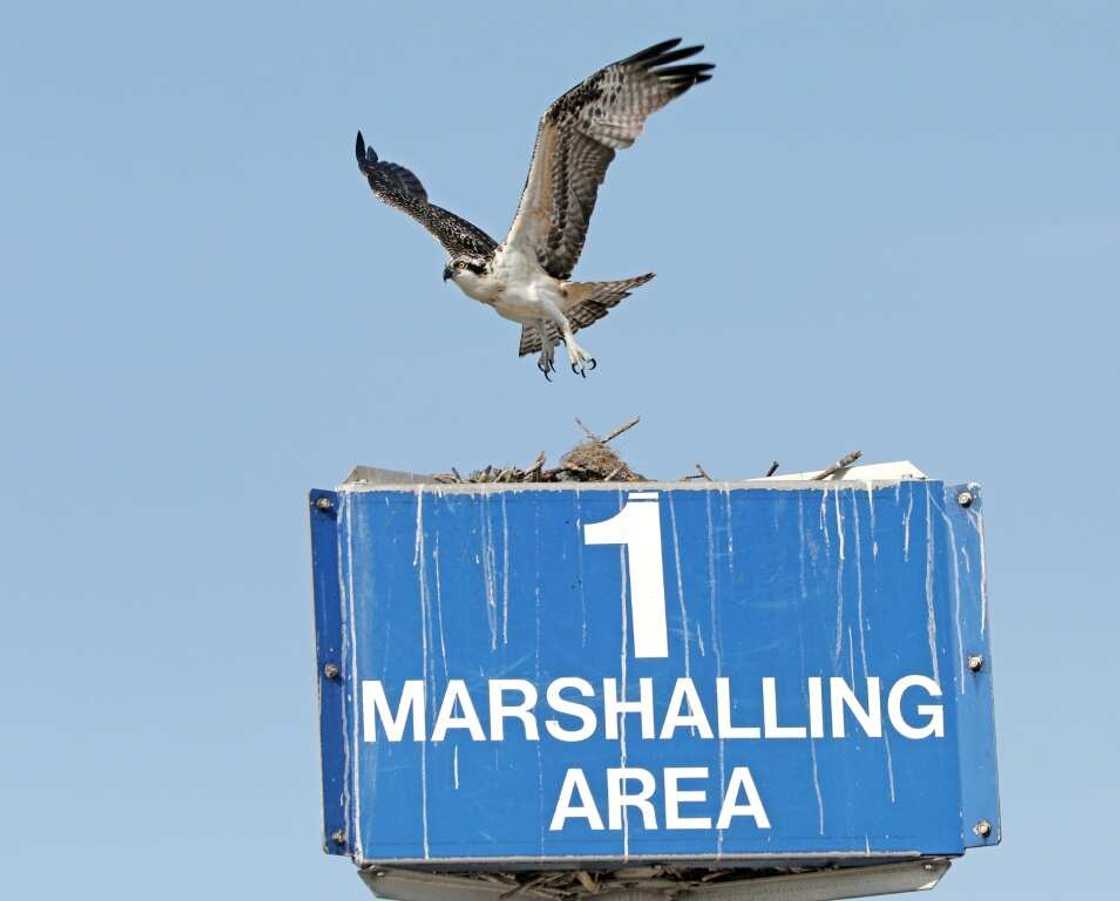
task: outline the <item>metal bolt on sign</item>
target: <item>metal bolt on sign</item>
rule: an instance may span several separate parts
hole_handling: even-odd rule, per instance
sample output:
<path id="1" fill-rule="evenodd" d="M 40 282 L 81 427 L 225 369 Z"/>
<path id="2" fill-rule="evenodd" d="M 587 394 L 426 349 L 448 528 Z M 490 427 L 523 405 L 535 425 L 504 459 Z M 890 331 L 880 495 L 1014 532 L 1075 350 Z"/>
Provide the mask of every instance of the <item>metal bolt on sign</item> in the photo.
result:
<path id="1" fill-rule="evenodd" d="M 982 655 L 976 654 L 968 656 L 967 664 L 970 671 L 974 673 L 980 672 L 984 665 L 984 659 Z"/>
<path id="2" fill-rule="evenodd" d="M 334 506 L 332 501 L 329 497 L 323 496 L 317 499 L 314 504 L 317 509 L 323 512 L 328 512 L 332 510 Z"/>
<path id="3" fill-rule="evenodd" d="M 976 835 L 982 838 L 988 838 L 992 832 L 992 826 L 990 822 L 985 819 L 982 819 L 977 822 L 973 829 Z"/>
<path id="4" fill-rule="evenodd" d="M 974 500 L 974 496 L 970 491 L 964 490 L 957 495 L 957 500 L 959 505 L 964 508 L 970 507 Z"/>
<path id="5" fill-rule="evenodd" d="M 346 845 L 346 834 L 344 830 L 340 829 L 331 834 L 331 840 L 337 845 Z"/>
<path id="6" fill-rule="evenodd" d="M 330 662 L 323 667 L 323 674 L 327 679 L 334 680 L 338 678 L 340 674 L 339 666 L 336 663 Z"/>

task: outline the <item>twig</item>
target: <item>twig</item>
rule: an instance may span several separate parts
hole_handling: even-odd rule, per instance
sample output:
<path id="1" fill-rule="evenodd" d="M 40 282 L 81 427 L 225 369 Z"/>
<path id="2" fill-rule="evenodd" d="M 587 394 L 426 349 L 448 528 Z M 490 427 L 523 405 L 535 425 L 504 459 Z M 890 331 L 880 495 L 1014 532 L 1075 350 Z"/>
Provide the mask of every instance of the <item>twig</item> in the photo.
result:
<path id="1" fill-rule="evenodd" d="M 713 481 L 712 477 L 709 475 L 699 463 L 696 463 L 695 466 L 700 476 L 701 477 L 709 481 Z"/>
<path id="2" fill-rule="evenodd" d="M 500 895 L 498 899 L 507 899 L 520 895 L 533 888 L 545 882 L 549 881 L 550 874 L 545 874 L 520 885 L 513 889 Z"/>
<path id="3" fill-rule="evenodd" d="M 862 455 L 862 451 L 856 450 L 839 459 L 838 461 L 815 476 L 811 480 L 824 480 L 838 473 L 851 467 Z"/>
<path id="4" fill-rule="evenodd" d="M 634 418 L 611 432 L 602 439 L 603 444 L 608 443 L 621 435 L 636 425 L 640 423 L 640 417 L 634 417 Z"/>
<path id="5" fill-rule="evenodd" d="M 451 472 L 454 476 L 457 482 L 461 483 L 464 481 L 463 478 L 456 468 L 451 466 Z"/>
<path id="6" fill-rule="evenodd" d="M 511 875 L 503 873 L 497 874 L 485 873 L 472 874 L 481 881 L 506 887 L 513 885 L 518 885 L 516 878 Z"/>
<path id="7" fill-rule="evenodd" d="M 772 463 L 766 473 L 766 478 L 773 476 L 779 467 L 779 461 L 775 460 Z"/>
<path id="8" fill-rule="evenodd" d="M 613 430 L 604 437 L 599 436 L 591 430 L 576 416 L 575 420 L 578 426 L 582 429 L 589 439 L 599 444 L 605 445 L 633 427 L 640 422 L 640 417 L 635 417 L 621 426 Z"/>
<path id="9" fill-rule="evenodd" d="M 597 434 L 592 431 L 577 417 L 575 417 L 575 421 L 580 428 L 585 432 L 589 439 L 597 443 L 604 443 L 602 439 L 599 438 Z"/>
<path id="10" fill-rule="evenodd" d="M 598 894 L 598 884 L 587 871 L 580 870 L 575 873 L 577 879 L 583 888 L 588 892 L 594 894 Z"/>
<path id="11" fill-rule="evenodd" d="M 526 471 L 527 474 L 538 473 L 543 469 L 546 459 L 545 451 L 542 450 L 531 465 Z"/>

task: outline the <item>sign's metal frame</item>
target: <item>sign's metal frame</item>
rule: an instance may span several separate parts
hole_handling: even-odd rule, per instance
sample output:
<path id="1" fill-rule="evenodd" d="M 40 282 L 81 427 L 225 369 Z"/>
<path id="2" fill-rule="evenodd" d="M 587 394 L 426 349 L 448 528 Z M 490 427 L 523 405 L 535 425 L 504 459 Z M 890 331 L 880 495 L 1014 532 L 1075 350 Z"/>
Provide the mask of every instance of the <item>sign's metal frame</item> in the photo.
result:
<path id="1" fill-rule="evenodd" d="M 348 763 L 345 724 L 346 687 L 342 656 L 343 652 L 338 520 L 339 492 L 314 489 L 310 497 L 324 812 L 324 848 L 330 854 L 354 854 L 347 820 L 345 774 Z M 979 620 L 987 614 L 983 580 L 962 580 L 959 589 L 960 630 L 950 639 L 969 676 L 956 699 L 962 821 L 971 823 L 971 835 L 962 835 L 963 847 L 990 845 L 1000 840 L 995 764 L 992 671 L 988 634 Z M 815 874 L 802 874 L 803 892 L 792 883 L 793 875 L 778 876 L 769 895 L 766 877 L 750 880 L 752 889 L 710 885 L 703 897 L 824 899 L 931 888 L 949 866 L 942 857 L 853 867 L 848 870 L 827 870 L 834 875 L 826 890 Z M 375 867 L 363 870 L 363 877 L 374 891 L 403 899 L 440 897 L 437 882 L 451 877 Z M 414 490 L 425 480 L 412 474 L 365 470 L 339 491 Z M 983 499 L 976 484 L 948 486 L 930 482 L 943 489 L 947 507 L 958 507 L 963 516 L 981 516 Z M 695 490 L 756 488 L 795 490 L 807 488 L 804 480 L 788 479 L 691 485 Z M 959 531 L 960 552 L 975 561 L 984 559 L 980 528 Z M 648 483 L 627 485 L 636 490 L 681 490 L 681 483 Z M 565 485 L 500 486 L 500 490 L 573 490 Z M 494 486 L 437 486 L 445 492 L 496 491 Z M 472 882 L 473 897 L 487 898 L 486 888 Z M 984 637 L 957 648 L 961 634 Z M 432 865 L 447 870 L 447 861 L 432 861 Z M 772 857 L 758 865 L 773 866 L 777 861 Z M 603 485 L 606 490 L 617 491 L 618 485 Z M 890 481 L 865 482 L 882 486 Z"/>
<path id="2" fill-rule="evenodd" d="M 749 878 L 721 884 L 685 888 L 672 895 L 674 901 L 826 901 L 929 890 L 935 887 L 950 867 L 949 859 L 911 861 Z M 461 876 L 392 869 L 367 868 L 359 872 L 363 881 L 377 897 L 406 901 L 446 901 L 449 897 L 461 901 L 497 901 L 510 895 L 510 887 Z M 639 888 L 595 894 L 595 897 L 631 901 L 665 901 L 665 891 Z M 516 898 L 556 899 L 554 895 L 526 887 L 517 890 Z"/>

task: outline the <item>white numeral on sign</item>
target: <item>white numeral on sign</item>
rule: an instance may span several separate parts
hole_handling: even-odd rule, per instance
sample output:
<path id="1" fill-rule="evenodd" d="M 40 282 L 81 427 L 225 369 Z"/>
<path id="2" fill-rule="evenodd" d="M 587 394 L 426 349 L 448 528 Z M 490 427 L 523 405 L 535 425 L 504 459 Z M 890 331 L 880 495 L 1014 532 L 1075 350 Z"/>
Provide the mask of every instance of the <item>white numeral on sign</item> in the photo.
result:
<path id="1" fill-rule="evenodd" d="M 634 492 L 620 511 L 609 520 L 584 525 L 584 542 L 589 545 L 625 545 L 630 589 L 630 605 L 635 657 L 642 658 L 668 657 L 668 643 L 659 504 L 657 492 Z"/>

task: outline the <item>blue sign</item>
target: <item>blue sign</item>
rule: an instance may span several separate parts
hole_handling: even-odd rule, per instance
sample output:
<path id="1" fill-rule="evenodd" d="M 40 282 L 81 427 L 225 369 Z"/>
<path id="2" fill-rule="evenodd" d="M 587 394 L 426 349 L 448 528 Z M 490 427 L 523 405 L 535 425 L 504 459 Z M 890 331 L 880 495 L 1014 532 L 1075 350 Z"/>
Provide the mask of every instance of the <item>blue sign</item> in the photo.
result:
<path id="1" fill-rule="evenodd" d="M 1000 840 L 981 501 L 979 490 L 909 479 L 895 483 L 491 485 L 363 487 L 311 494 L 327 850 L 362 861 L 403 865 L 477 863 L 883 857 L 954 854 Z"/>

